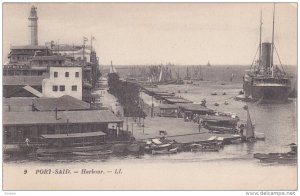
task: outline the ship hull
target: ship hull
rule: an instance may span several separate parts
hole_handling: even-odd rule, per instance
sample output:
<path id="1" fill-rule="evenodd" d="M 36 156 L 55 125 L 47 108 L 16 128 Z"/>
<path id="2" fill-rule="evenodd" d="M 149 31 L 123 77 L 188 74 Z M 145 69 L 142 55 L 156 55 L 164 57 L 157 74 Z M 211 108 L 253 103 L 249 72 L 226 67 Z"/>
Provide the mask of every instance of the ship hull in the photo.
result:
<path id="1" fill-rule="evenodd" d="M 275 85 L 270 84 L 266 85 L 251 85 L 250 83 L 244 82 L 243 88 L 245 93 L 245 97 L 255 99 L 253 100 L 257 100 L 261 99 L 265 101 L 280 101 L 278 102 L 287 101 L 288 99 L 288 97 L 291 89 L 290 86 L 286 85 L 279 85 L 273 84 Z"/>

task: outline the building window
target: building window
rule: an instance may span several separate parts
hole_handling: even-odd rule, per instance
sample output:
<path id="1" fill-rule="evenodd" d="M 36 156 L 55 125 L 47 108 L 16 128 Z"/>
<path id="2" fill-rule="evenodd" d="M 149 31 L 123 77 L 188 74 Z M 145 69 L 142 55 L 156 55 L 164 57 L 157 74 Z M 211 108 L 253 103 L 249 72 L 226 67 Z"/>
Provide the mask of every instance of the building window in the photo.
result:
<path id="1" fill-rule="evenodd" d="M 65 85 L 61 85 L 59 86 L 60 90 L 61 91 L 65 91 Z"/>
<path id="2" fill-rule="evenodd" d="M 56 85 L 53 86 L 53 91 L 56 91 L 54 92 L 58 91 L 58 86 Z"/>
<path id="3" fill-rule="evenodd" d="M 69 77 L 69 72 L 65 72 L 65 77 Z"/>
<path id="4" fill-rule="evenodd" d="M 75 72 L 75 77 L 79 77 L 79 72 Z"/>
<path id="5" fill-rule="evenodd" d="M 54 72 L 54 76 L 55 78 L 58 77 L 58 72 Z"/>
<path id="6" fill-rule="evenodd" d="M 77 91 L 77 85 L 72 85 L 72 91 Z"/>

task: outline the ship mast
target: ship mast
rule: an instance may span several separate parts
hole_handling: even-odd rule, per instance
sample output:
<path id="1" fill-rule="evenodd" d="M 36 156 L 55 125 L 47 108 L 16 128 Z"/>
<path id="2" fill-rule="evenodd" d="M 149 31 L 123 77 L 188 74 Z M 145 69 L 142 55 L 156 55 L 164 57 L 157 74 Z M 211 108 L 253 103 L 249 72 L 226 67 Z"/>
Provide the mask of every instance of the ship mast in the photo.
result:
<path id="1" fill-rule="evenodd" d="M 274 77 L 274 69 L 273 62 L 274 48 L 274 35 L 275 21 L 274 23 L 275 19 L 275 2 L 273 5 L 273 22 L 272 37 L 272 48 L 271 59 L 271 63 L 272 77 Z"/>
<path id="2" fill-rule="evenodd" d="M 262 36 L 262 23 L 263 25 L 262 20 L 262 11 L 261 9 L 260 18 L 260 36 L 259 51 L 259 67 L 261 64 L 261 58 L 262 44 L 261 38 Z"/>

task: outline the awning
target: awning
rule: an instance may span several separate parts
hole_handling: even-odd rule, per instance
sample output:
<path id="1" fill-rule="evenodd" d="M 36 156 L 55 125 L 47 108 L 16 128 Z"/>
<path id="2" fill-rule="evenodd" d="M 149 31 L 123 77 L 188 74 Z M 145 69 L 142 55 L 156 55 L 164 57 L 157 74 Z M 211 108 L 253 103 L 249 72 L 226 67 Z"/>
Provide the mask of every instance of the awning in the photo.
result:
<path id="1" fill-rule="evenodd" d="M 104 132 L 100 131 L 96 132 L 79 133 L 62 134 L 49 134 L 41 135 L 42 138 L 47 139 L 59 139 L 74 138 L 87 137 L 102 136 L 107 135 Z"/>

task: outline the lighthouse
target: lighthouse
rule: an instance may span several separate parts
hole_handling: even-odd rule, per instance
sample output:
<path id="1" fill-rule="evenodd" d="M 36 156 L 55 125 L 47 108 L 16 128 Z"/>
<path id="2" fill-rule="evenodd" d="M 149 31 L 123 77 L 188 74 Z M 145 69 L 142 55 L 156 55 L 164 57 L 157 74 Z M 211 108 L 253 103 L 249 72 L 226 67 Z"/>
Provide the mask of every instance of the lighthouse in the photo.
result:
<path id="1" fill-rule="evenodd" d="M 38 9 L 34 6 L 32 6 L 31 9 L 30 14 L 28 18 L 29 22 L 29 26 L 28 24 L 30 35 L 29 40 L 29 45 L 34 45 L 34 46 L 38 45 L 38 22 L 37 22 L 38 20 L 37 13 L 36 9 Z"/>

